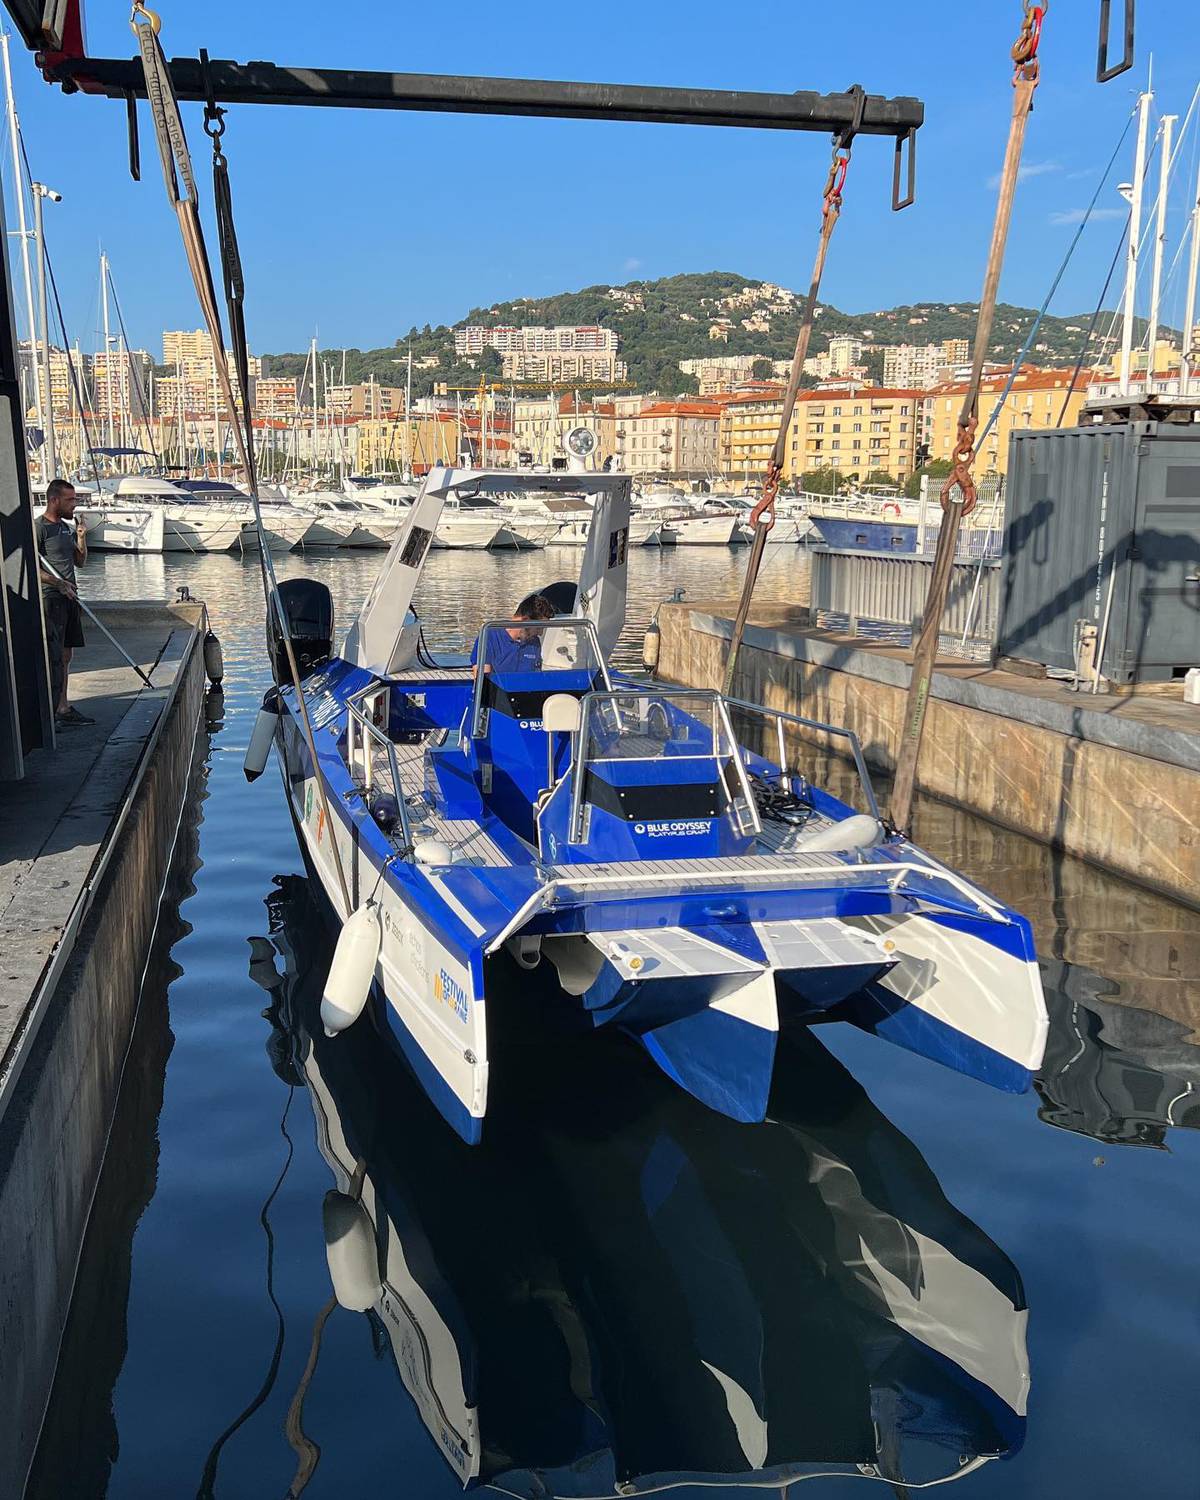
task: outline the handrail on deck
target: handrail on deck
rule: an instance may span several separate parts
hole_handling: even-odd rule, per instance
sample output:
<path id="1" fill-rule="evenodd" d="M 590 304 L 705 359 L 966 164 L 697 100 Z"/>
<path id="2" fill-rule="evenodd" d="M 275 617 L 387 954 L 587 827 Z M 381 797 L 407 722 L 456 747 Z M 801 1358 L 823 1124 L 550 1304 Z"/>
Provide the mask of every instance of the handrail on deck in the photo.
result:
<path id="1" fill-rule="evenodd" d="M 990 920 L 1010 925 L 1013 920 L 1005 909 L 962 877 L 940 865 L 932 867 L 913 860 L 868 864 L 835 862 L 812 864 L 762 862 L 758 868 L 747 869 L 744 862 L 716 859 L 696 861 L 697 869 L 683 874 L 678 869 L 644 872 L 605 869 L 595 874 L 586 863 L 571 868 L 578 874 L 557 873 L 529 897 L 485 950 L 492 953 L 526 924 L 540 910 L 553 905 L 561 889 L 632 891 L 645 892 L 656 886 L 719 882 L 763 885 L 783 880 L 805 881 L 822 880 L 845 885 L 863 876 L 885 876 L 891 891 L 899 893 L 911 875 L 928 883 L 939 882 L 949 886 Z M 692 861 L 671 861 L 676 866 Z M 935 899 L 926 892 L 925 899 Z"/>
<path id="2" fill-rule="evenodd" d="M 776 720 L 777 740 L 780 770 L 787 774 L 786 748 L 783 727 L 786 722 L 823 731 L 848 740 L 870 813 L 881 822 L 880 811 L 858 737 L 849 729 L 744 700 L 726 698 L 725 702 L 731 707 L 759 714 Z"/>
<path id="3" fill-rule="evenodd" d="M 374 682 L 347 699 L 347 761 L 353 772 L 357 748 L 356 735 L 365 733 L 368 739 L 382 745 L 386 753 L 401 826 L 402 840 L 402 852 L 405 858 L 412 858 L 413 842 L 411 826 L 394 743 L 386 733 L 368 717 L 362 705 L 364 699 L 374 693 L 390 693 L 389 685 Z M 373 779 L 373 758 L 368 754 L 364 763 L 365 790 L 369 792 Z"/>

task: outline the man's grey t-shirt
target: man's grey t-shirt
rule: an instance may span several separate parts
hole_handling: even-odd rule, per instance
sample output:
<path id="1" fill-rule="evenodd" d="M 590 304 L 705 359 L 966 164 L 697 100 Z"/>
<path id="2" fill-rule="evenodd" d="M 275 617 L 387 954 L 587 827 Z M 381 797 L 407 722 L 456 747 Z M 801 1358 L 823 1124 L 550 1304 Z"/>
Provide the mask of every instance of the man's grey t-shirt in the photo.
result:
<path id="1" fill-rule="evenodd" d="M 76 582 L 74 554 L 75 546 L 75 528 L 73 524 L 62 520 L 53 521 L 43 516 L 35 521 L 35 537 L 38 552 L 58 575 L 74 586 Z M 53 587 L 43 584 L 43 593 L 48 595 L 54 591 Z"/>

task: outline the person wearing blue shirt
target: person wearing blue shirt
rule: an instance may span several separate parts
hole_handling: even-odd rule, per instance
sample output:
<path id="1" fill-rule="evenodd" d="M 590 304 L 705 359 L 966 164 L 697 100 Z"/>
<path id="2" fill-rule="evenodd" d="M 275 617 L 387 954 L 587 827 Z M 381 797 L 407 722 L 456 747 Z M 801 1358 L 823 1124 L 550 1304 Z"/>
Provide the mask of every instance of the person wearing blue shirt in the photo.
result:
<path id="1" fill-rule="evenodd" d="M 527 629 L 517 624 L 490 633 L 486 670 L 493 672 L 535 672 L 541 670 L 541 631 Z M 555 612 L 549 601 L 537 593 L 528 596 L 516 607 L 513 618 L 517 621 L 545 621 L 551 619 Z M 472 647 L 471 662 L 473 670 L 477 662 L 479 641 Z"/>

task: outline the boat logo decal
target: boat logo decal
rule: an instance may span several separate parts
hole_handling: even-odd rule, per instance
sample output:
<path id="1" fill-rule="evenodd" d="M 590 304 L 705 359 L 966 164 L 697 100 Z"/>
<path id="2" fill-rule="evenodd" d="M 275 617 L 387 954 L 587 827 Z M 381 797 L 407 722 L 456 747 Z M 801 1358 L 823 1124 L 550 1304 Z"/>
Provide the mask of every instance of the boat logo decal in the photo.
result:
<path id="1" fill-rule="evenodd" d="M 450 1006 L 459 1020 L 465 1022 L 467 1018 L 467 998 L 465 990 L 442 968 L 434 978 L 434 998 L 438 1003 Z"/>
<path id="2" fill-rule="evenodd" d="M 628 528 L 621 528 L 610 532 L 609 544 L 608 568 L 611 569 L 625 564 L 627 548 Z"/>
<path id="3" fill-rule="evenodd" d="M 518 720 L 519 729 L 526 730 L 544 731 L 544 722 L 540 719 L 530 719 L 528 720 Z"/>
<path id="4" fill-rule="evenodd" d="M 305 821 L 311 820 L 314 792 L 313 785 L 310 781 L 307 788 L 305 807 Z"/>
<path id="5" fill-rule="evenodd" d="M 678 837 L 693 836 L 708 833 L 713 820 L 688 820 L 660 821 L 645 823 L 635 823 L 634 828 L 635 834 L 651 837 Z"/>

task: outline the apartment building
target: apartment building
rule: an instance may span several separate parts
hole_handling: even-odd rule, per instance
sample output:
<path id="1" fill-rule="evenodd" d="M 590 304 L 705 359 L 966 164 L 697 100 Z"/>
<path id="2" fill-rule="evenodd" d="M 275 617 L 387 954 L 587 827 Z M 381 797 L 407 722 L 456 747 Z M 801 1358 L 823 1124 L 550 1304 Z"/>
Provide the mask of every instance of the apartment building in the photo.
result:
<path id="1" fill-rule="evenodd" d="M 356 423 L 358 463 L 364 472 L 378 474 L 400 471 L 409 464 L 415 474 L 423 474 L 436 464 L 454 463 L 459 447 L 459 430 L 453 411 L 415 413 L 409 421 L 393 418 L 363 419 Z"/>
<path id="2" fill-rule="evenodd" d="M 254 384 L 254 408 L 262 416 L 289 415 L 295 413 L 298 405 L 298 382 L 296 377 L 259 377 Z"/>
<path id="3" fill-rule="evenodd" d="M 861 365 L 864 348 L 863 341 L 850 336 L 842 335 L 831 338 L 828 345 L 829 373 L 833 375 L 847 375 L 852 369 Z"/>
<path id="4" fill-rule="evenodd" d="M 403 414 L 405 394 L 403 387 L 386 386 L 371 380 L 355 384 L 331 385 L 325 391 L 325 404 L 340 416 L 357 418 L 378 419 Z"/>
<path id="5" fill-rule="evenodd" d="M 971 357 L 971 343 L 965 339 L 951 339 L 940 342 L 918 345 L 905 344 L 885 347 L 883 373 L 885 386 L 897 388 L 929 388 L 946 380 L 956 367 L 969 364 Z"/>
<path id="6" fill-rule="evenodd" d="M 108 417 L 110 410 L 114 417 L 140 416 L 149 412 L 150 404 L 149 398 L 152 363 L 147 351 L 139 350 L 127 352 L 114 350 L 107 354 L 100 351 L 92 356 L 90 385 L 91 409 L 100 417 Z"/>
<path id="7" fill-rule="evenodd" d="M 485 327 L 481 325 L 467 325 L 454 330 L 455 353 L 460 356 L 477 355 L 490 348 L 502 354 L 601 353 L 617 353 L 620 339 L 615 331 L 598 325 L 559 325 L 548 327 L 534 325 Z"/>
<path id="8" fill-rule="evenodd" d="M 30 414 L 36 410 L 39 398 L 44 405 L 46 397 L 45 379 L 46 375 L 40 348 L 36 348 L 27 341 L 21 341 L 19 348 L 19 363 L 22 400 Z M 64 350 L 51 345 L 49 353 L 49 377 L 51 406 L 55 414 L 65 414 L 74 409 L 75 404 L 71 374 L 71 362 Z M 73 356 L 77 377 L 86 389 L 86 356 Z"/>
<path id="9" fill-rule="evenodd" d="M 517 399 L 513 407 L 512 430 L 514 449 L 518 455 L 527 454 L 534 465 L 552 465 L 555 460 L 568 457 L 565 442 L 566 435 L 575 428 L 586 428 L 596 435 L 594 459 L 597 468 L 607 458 L 617 452 L 615 407 L 612 402 L 584 402 L 570 392 L 559 396 Z"/>
<path id="10" fill-rule="evenodd" d="M 211 358 L 211 341 L 207 330 L 198 329 L 193 331 L 173 330 L 163 332 L 163 364 L 173 366 L 185 360 Z"/>
<path id="11" fill-rule="evenodd" d="M 974 462 L 977 475 L 990 470 L 1003 474 L 1007 471 L 1009 437 L 1014 430 L 1043 429 L 1061 425 L 1076 426 L 1087 394 L 1083 388 L 1070 389 L 1073 371 L 1026 367 L 1019 372 L 995 422 Z M 949 460 L 957 437 L 957 424 L 967 386 L 965 382 L 944 383 L 926 394 L 926 430 L 931 460 Z M 980 433 L 992 415 L 993 409 L 1009 378 L 1006 372 L 984 378 L 980 393 Z"/>
<path id="12" fill-rule="evenodd" d="M 719 438 L 722 404 L 715 401 L 681 400 L 650 403 L 637 413 L 620 417 L 615 426 L 616 451 L 621 468 L 635 474 L 654 474 L 691 479 L 701 478 L 719 471 Z"/>
<path id="13" fill-rule="evenodd" d="M 785 446 L 784 480 L 793 481 L 807 471 L 830 468 L 863 481 L 872 470 L 881 470 L 901 479 L 914 469 L 920 432 L 922 391 L 850 385 L 840 389 L 804 391 L 800 394 L 793 413 Z M 783 392 L 762 396 L 733 396 L 724 403 L 719 447 L 722 471 L 736 478 L 761 478 L 770 460 L 783 410 Z"/>
<path id="14" fill-rule="evenodd" d="M 628 366 L 611 351 L 583 351 L 568 352 L 534 352 L 510 351 L 502 353 L 502 378 L 513 383 L 528 382 L 534 383 L 585 382 L 601 388 L 625 381 Z"/>

